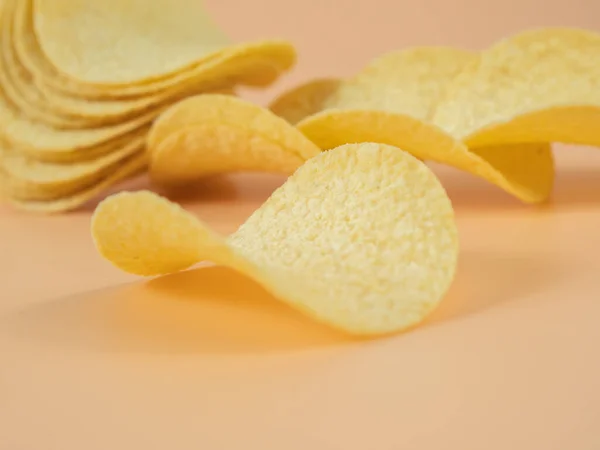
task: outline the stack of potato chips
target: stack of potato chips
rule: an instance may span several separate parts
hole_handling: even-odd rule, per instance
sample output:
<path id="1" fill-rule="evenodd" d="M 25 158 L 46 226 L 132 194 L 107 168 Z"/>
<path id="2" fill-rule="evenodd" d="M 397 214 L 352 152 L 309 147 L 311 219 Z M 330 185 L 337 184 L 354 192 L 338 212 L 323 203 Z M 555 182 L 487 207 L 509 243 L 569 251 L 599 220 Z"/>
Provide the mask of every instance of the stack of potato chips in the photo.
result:
<path id="1" fill-rule="evenodd" d="M 265 41 L 233 45 L 210 20 L 199 0 L 4 0 L 1 5 L 0 98 L 0 191 L 4 200 L 21 209 L 40 212 L 61 212 L 75 209 L 119 182 L 138 174 L 147 168 L 146 135 L 155 118 L 168 107 L 188 96 L 206 92 L 234 93 L 235 86 L 266 87 L 294 65 L 296 56 L 293 46 L 285 41 Z"/>

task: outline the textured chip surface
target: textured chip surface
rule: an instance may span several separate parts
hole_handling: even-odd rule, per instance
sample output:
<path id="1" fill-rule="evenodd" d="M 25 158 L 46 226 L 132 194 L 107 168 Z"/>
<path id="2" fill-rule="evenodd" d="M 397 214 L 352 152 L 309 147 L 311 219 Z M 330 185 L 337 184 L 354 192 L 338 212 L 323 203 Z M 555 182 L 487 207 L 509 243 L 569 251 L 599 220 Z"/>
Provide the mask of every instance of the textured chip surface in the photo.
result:
<path id="1" fill-rule="evenodd" d="M 143 0 L 90 2 L 86 0 L 32 0 L 34 26 L 42 55 L 55 69 L 54 76 L 50 77 L 53 86 L 61 89 L 60 81 L 64 79 L 71 81 L 61 88 L 74 93 L 82 90 L 87 94 L 119 91 L 123 94 L 141 95 L 159 91 L 193 78 L 205 63 L 233 68 L 229 75 L 241 75 L 249 85 L 268 85 L 283 71 L 289 69 L 295 62 L 295 48 L 285 41 L 273 40 L 234 45 L 212 21 L 206 11 L 202 2 L 194 0 L 160 0 L 149 2 Z M 244 67 L 249 57 L 256 69 L 253 74 L 244 74 Z M 225 64 L 229 59 L 235 62 Z"/>
<path id="2" fill-rule="evenodd" d="M 600 35 L 589 30 L 566 28 L 547 28 L 528 30 L 506 38 L 485 50 L 451 82 L 445 99 L 439 105 L 433 118 L 433 122 L 451 134 L 463 140 L 470 146 L 476 146 L 534 142 L 560 142 L 591 145 L 600 145 L 600 133 L 597 126 L 600 116 Z"/>
<path id="3" fill-rule="evenodd" d="M 434 161 L 456 167 L 485 179 L 527 203 L 537 203 L 546 200 L 552 191 L 554 176 L 554 162 L 550 145 L 544 141 L 530 144 L 499 145 L 491 144 L 481 148 L 471 149 L 455 136 L 443 130 L 431 121 L 441 99 L 445 97 L 450 82 L 461 74 L 464 69 L 477 60 L 477 54 L 465 50 L 445 47 L 423 47 L 394 52 L 378 58 L 355 76 L 344 82 L 322 102 L 326 106 L 323 110 L 306 117 L 297 124 L 298 129 L 324 150 L 350 142 L 379 142 L 400 147 L 421 159 Z M 290 104 L 293 92 L 286 94 L 286 104 Z M 295 95 L 302 95 L 301 89 Z"/>
<path id="4" fill-rule="evenodd" d="M 148 137 L 148 151 L 150 155 L 150 174 L 153 180 L 162 184 L 176 184 L 194 180 L 210 174 L 241 171 L 258 171 L 291 174 L 307 160 L 320 152 L 319 148 L 281 118 L 275 116 L 265 109 L 235 97 L 217 94 L 207 94 L 189 98 L 173 106 L 156 120 Z"/>
<path id="5" fill-rule="evenodd" d="M 255 279 L 278 298 L 320 321 L 351 333 L 373 335 L 403 330 L 421 322 L 443 298 L 455 274 L 458 252 L 458 236 L 451 203 L 439 181 L 426 165 L 401 149 L 381 144 L 366 143 L 345 145 L 317 155 L 306 162 L 229 238 L 219 236 L 179 206 L 149 192 L 121 193 L 104 200 L 95 211 L 92 222 L 92 233 L 99 253 L 124 271 L 141 275 L 157 275 L 185 269 L 202 260 L 209 260 L 232 267 Z"/>

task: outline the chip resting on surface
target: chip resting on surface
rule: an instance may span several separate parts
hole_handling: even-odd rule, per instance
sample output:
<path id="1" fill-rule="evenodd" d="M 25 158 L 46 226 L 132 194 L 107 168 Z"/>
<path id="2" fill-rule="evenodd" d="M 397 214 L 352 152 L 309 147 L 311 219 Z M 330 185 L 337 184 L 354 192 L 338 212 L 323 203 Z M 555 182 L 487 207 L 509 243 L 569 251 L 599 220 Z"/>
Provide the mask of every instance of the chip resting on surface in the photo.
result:
<path id="1" fill-rule="evenodd" d="M 364 143 L 346 145 L 321 153 L 305 162 L 235 233 L 227 237 L 221 236 L 176 204 L 148 191 L 118 193 L 100 203 L 92 218 L 92 234 L 99 253 L 117 267 L 129 273 L 150 276 L 180 271 L 206 260 L 235 269 L 259 282 L 277 298 L 320 321 L 353 334 L 375 335 L 401 331 L 418 324 L 440 303 L 454 278 L 459 248 L 457 231 L 451 203 L 439 181 L 426 165 L 400 149 L 382 144 Z"/>
<path id="2" fill-rule="evenodd" d="M 156 183 L 168 185 L 184 183 L 212 174 L 242 171 L 258 171 L 291 174 L 308 159 L 320 153 L 319 148 L 282 119 L 271 114 L 268 110 L 238 98 L 219 94 L 210 94 L 192 97 L 176 104 L 157 119 L 148 136 L 147 146 L 150 159 L 149 175 Z"/>
<path id="3" fill-rule="evenodd" d="M 308 116 L 296 124 L 297 128 L 322 149 L 332 148 L 347 142 L 380 142 L 400 147 L 419 158 L 449 165 L 481 177 L 527 203 L 538 203 L 547 199 L 553 187 L 554 173 L 554 163 L 550 145 L 544 142 L 528 144 L 502 145 L 491 144 L 482 148 L 470 148 L 457 137 L 436 126 L 431 119 L 450 82 L 461 73 L 464 68 L 477 59 L 477 54 L 465 50 L 446 47 L 420 47 L 386 54 L 376 59 L 355 76 L 345 81 L 322 102 L 325 106 L 324 110 Z"/>
<path id="4" fill-rule="evenodd" d="M 536 203 L 546 200 L 553 188 L 554 172 L 553 154 L 548 143 L 524 144 L 471 148 L 428 121 L 448 83 L 468 62 L 476 59 L 475 53 L 445 47 L 411 49 L 381 56 L 355 77 L 345 81 L 329 79 L 312 81 L 296 88 L 275 100 L 268 111 L 240 99 L 208 94 L 190 98 L 164 112 L 154 124 L 148 139 L 148 149 L 151 155 L 151 173 L 157 182 L 186 182 L 212 173 L 239 170 L 277 171 L 287 173 L 320 149 L 327 150 L 346 143 L 379 142 L 399 147 L 419 158 L 447 164 L 484 178 L 525 202 Z M 289 158 L 294 152 L 302 158 Z"/>
<path id="5" fill-rule="evenodd" d="M 206 81 L 213 82 L 213 76 L 181 85 L 176 84 L 171 88 L 156 94 L 130 99 L 97 101 L 84 97 L 79 91 L 77 96 L 65 93 L 46 84 L 43 78 L 35 75 L 39 65 L 51 74 L 53 69 L 47 67 L 48 62 L 41 56 L 31 23 L 30 1 L 22 0 L 6 0 L 3 7 L 1 44 L 2 54 L 0 60 L 5 66 L 0 72 L 0 77 L 7 98 L 25 112 L 29 118 L 60 129 L 77 129 L 110 125 L 115 124 L 147 112 L 152 109 L 156 110 L 165 104 L 169 104 L 190 95 L 207 91 Z M 213 90 L 234 94 L 231 86 Z M 223 84 L 228 85 L 233 82 L 228 79 Z"/>

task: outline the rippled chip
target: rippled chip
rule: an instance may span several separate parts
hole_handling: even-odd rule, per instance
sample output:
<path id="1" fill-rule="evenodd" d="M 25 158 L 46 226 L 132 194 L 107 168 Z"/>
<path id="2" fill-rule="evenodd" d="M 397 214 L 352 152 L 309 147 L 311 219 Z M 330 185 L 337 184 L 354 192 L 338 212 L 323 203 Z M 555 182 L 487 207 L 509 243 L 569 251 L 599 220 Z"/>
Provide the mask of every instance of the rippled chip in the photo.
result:
<path id="1" fill-rule="evenodd" d="M 535 142 L 558 142 L 600 146 L 600 58 L 600 35 L 583 29 L 560 28 L 545 28 L 525 31 L 503 40 L 481 53 L 479 57 L 465 68 L 450 84 L 446 99 L 438 106 L 433 122 L 472 147 L 490 145 Z"/>
<path id="2" fill-rule="evenodd" d="M 185 269 L 204 260 L 231 267 L 258 281 L 277 298 L 320 321 L 351 333 L 373 335 L 400 331 L 420 323 L 443 298 L 454 277 L 458 252 L 458 237 L 451 203 L 435 175 L 420 161 L 400 149 L 381 144 L 366 143 L 344 146 L 319 154 L 306 162 L 230 237 L 222 237 L 177 205 L 147 191 L 117 194 L 103 201 L 95 211 L 92 221 L 92 234 L 99 252 L 114 265 L 130 273 L 148 276 L 164 274 Z"/>
<path id="3" fill-rule="evenodd" d="M 469 148 L 458 137 L 433 124 L 432 118 L 440 101 L 445 95 L 449 83 L 469 65 L 478 60 L 477 55 L 464 50 L 444 47 L 424 47 L 390 53 L 379 58 L 354 77 L 346 81 L 319 102 L 324 105 L 324 110 L 309 115 L 297 123 L 297 128 L 322 149 L 329 149 L 348 142 L 380 142 L 400 147 L 421 159 L 447 164 L 481 177 L 500 187 L 525 202 L 535 203 L 545 200 L 551 192 L 554 176 L 554 164 L 550 145 L 546 143 L 499 145 L 492 143 L 482 148 Z M 284 110 L 282 106 L 300 103 L 301 99 L 294 100 L 290 97 L 303 94 L 303 89 L 285 94 L 285 102 L 275 101 L 282 116 L 295 113 Z"/>
<path id="4" fill-rule="evenodd" d="M 235 97 L 216 94 L 208 94 L 189 98 L 173 106 L 156 121 L 148 137 L 148 152 L 150 156 L 150 175 L 155 182 L 162 184 L 179 184 L 217 173 L 244 171 L 258 171 L 291 174 L 308 159 L 318 154 L 321 150 L 307 139 L 297 130 L 265 109 Z"/>

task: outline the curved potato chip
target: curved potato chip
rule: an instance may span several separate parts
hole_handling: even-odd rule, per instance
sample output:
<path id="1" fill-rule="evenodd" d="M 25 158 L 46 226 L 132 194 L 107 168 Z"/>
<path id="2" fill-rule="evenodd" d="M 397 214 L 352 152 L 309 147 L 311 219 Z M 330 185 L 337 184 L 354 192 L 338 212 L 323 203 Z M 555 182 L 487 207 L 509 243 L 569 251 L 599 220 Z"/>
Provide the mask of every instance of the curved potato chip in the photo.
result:
<path id="1" fill-rule="evenodd" d="M 85 0 L 34 0 L 34 26 L 40 47 L 38 57 L 31 62 L 40 62 L 46 59 L 47 63 L 35 64 L 30 67 L 56 89 L 91 98 L 117 98 L 146 95 L 159 92 L 174 86 L 202 82 L 196 79 L 204 74 L 207 65 L 221 74 L 220 79 L 232 78 L 238 80 L 235 84 L 244 84 L 250 86 L 268 86 L 295 63 L 296 55 L 294 47 L 286 41 L 274 40 L 233 45 L 212 24 L 201 2 L 194 0 L 177 0 L 176 4 L 169 0 L 160 0 L 149 3 L 143 0 L 129 1 L 125 3 L 115 0 L 91 3 Z M 222 87 L 221 83 L 207 88 Z M 77 44 L 69 43 L 74 38 Z"/>
<path id="2" fill-rule="evenodd" d="M 559 142 L 600 146 L 600 133 L 597 125 L 600 119 L 600 35 L 587 30 L 564 28 L 545 28 L 525 31 L 503 40 L 482 52 L 479 58 L 467 67 L 451 82 L 446 99 L 439 106 L 432 120 L 436 124 L 453 135 L 465 141 L 471 147 L 484 145 L 535 142 Z"/>
<path id="3" fill-rule="evenodd" d="M 156 79 L 166 78 L 191 66 L 199 59 L 229 45 L 230 41 L 211 19 L 202 1 L 194 0 L 155 0 L 150 3 L 144 0 L 107 0 L 91 3 L 87 0 L 33 0 L 33 14 L 35 30 L 43 52 L 58 70 L 79 81 L 103 85 L 151 82 Z M 110 62 L 110 67 L 101 67 Z"/>
<path id="4" fill-rule="evenodd" d="M 135 118 L 130 121 L 104 127 L 67 130 L 58 129 L 30 119 L 24 114 L 16 109 L 8 100 L 3 86 L 0 85 L 0 135 L 12 145 L 20 148 L 23 152 L 46 161 L 55 161 L 61 159 L 66 154 L 82 151 L 105 144 L 123 137 L 128 134 L 141 132 L 156 116 L 159 112 L 150 112 Z"/>
<path id="5" fill-rule="evenodd" d="M 470 149 L 435 126 L 408 116 L 381 111 L 341 110 L 331 110 L 311 117 L 298 124 L 298 129 L 323 150 L 333 148 L 347 142 L 377 142 L 400 147 L 422 160 L 429 160 L 448 165 L 480 177 L 494 184 L 523 201 L 529 203 L 537 203 L 546 200 L 552 190 L 554 179 L 554 161 L 549 145 L 544 143 Z"/>
<path id="6" fill-rule="evenodd" d="M 11 180 L 9 184 L 18 184 L 19 189 L 11 189 L 12 196 L 24 200 L 45 200 L 67 196 L 105 177 L 110 173 L 118 169 L 122 162 L 144 151 L 144 142 L 142 138 L 132 140 L 121 147 L 96 159 L 80 162 L 70 162 L 66 164 L 44 162 L 30 159 L 16 151 L 6 150 L 0 150 L 0 167 Z"/>
<path id="7" fill-rule="evenodd" d="M 329 78 L 312 80 L 288 91 L 279 97 L 269 105 L 269 109 L 278 116 L 283 118 L 291 124 L 295 124 L 306 117 L 317 113 L 325 109 L 328 100 L 340 87 L 344 80 Z"/>
<path id="8" fill-rule="evenodd" d="M 554 178 L 554 164 L 550 144 L 543 143 L 503 146 L 491 145 L 486 148 L 471 150 L 459 140 L 431 124 L 430 119 L 449 82 L 470 62 L 477 60 L 477 55 L 464 50 L 441 47 L 424 47 L 390 53 L 377 59 L 360 73 L 344 83 L 325 101 L 326 109 L 303 119 L 297 125 L 298 129 L 322 149 L 329 149 L 348 142 L 379 142 L 403 148 L 419 158 L 447 164 L 484 178 L 525 202 L 534 203 L 544 201 L 551 194 Z"/>
<path id="9" fill-rule="evenodd" d="M 149 109 L 155 109 L 162 104 L 176 101 L 181 98 L 205 91 L 203 86 L 192 85 L 183 89 L 178 89 L 174 92 L 169 91 L 158 95 L 136 99 L 93 101 L 85 98 L 75 97 L 50 88 L 38 80 L 24 67 L 20 58 L 16 51 L 20 45 L 30 47 L 36 43 L 31 26 L 19 36 L 14 35 L 16 26 L 26 26 L 18 21 L 19 17 L 18 10 L 26 8 L 29 2 L 18 0 L 5 0 L 2 9 L 2 57 L 0 61 L 5 66 L 0 72 L 0 78 L 8 99 L 30 118 L 56 128 L 65 129 L 77 129 L 111 125 L 128 119 Z M 234 96 L 234 90 L 230 87 L 217 90 Z M 24 14 L 20 13 L 24 17 L 31 17 Z"/>
<path id="10" fill-rule="evenodd" d="M 20 147 L 30 155 L 48 161 L 53 162 L 64 159 L 63 154 L 98 146 L 150 123 L 168 104 L 162 104 L 153 109 L 141 109 L 141 115 L 133 116 L 130 120 L 98 128 L 66 130 L 62 130 L 31 120 L 24 114 L 18 112 L 7 97 L 5 88 L 0 93 L 4 98 L 0 100 L 0 127 L 3 137 L 13 145 Z M 244 52 L 238 49 L 234 52 L 227 50 L 218 57 L 208 61 L 201 69 L 193 82 L 206 82 L 203 86 L 208 88 L 213 84 L 231 83 L 246 77 L 280 74 L 282 67 L 290 62 L 290 46 L 274 44 L 260 52 L 253 51 L 251 45 L 245 46 Z M 170 101 L 179 100 L 171 94 Z M 190 94 L 188 92 L 181 92 L 176 95 Z M 283 66 L 279 63 L 283 60 Z"/>
<path id="11" fill-rule="evenodd" d="M 1 27 L 0 34 L 0 83 L 6 95 L 8 101 L 14 105 L 18 109 L 25 112 L 28 117 L 34 120 L 41 121 L 50 125 L 59 127 L 70 121 L 66 118 L 53 112 L 49 106 L 37 101 L 36 90 L 31 88 L 30 78 L 28 74 L 15 60 L 13 52 L 12 38 L 10 34 L 12 30 L 12 15 L 14 4 L 16 0 L 4 0 L 1 6 L 0 13 L 0 23 Z"/>
<path id="12" fill-rule="evenodd" d="M 258 281 L 277 298 L 318 320 L 350 333 L 366 335 L 374 335 L 401 331 L 420 323 L 442 300 L 454 277 L 458 253 L 458 236 L 451 203 L 435 175 L 422 163 L 401 149 L 379 144 L 346 145 L 320 154 L 304 163 L 232 236 L 224 239 L 177 205 L 149 192 L 121 193 L 104 200 L 97 208 L 92 219 L 92 234 L 99 253 L 120 269 L 139 275 L 156 275 L 183 270 L 202 260 L 208 260 L 231 267 Z"/>
<path id="13" fill-rule="evenodd" d="M 145 170 L 147 166 L 147 158 L 145 154 L 141 154 L 130 158 L 121 163 L 116 170 L 112 171 L 103 179 L 94 183 L 75 193 L 70 193 L 67 196 L 49 199 L 35 200 L 19 199 L 14 197 L 11 192 L 7 192 L 6 186 L 0 178 L 0 188 L 6 202 L 10 204 L 16 209 L 28 212 L 47 214 L 62 213 L 74 210 L 80 207 L 98 196 L 111 187 L 115 185 L 139 174 Z"/>
<path id="14" fill-rule="evenodd" d="M 217 173 L 237 171 L 261 171 L 291 174 L 306 160 L 320 153 L 320 149 L 289 124 L 261 107 L 237 98 L 218 94 L 207 94 L 189 98 L 173 106 L 156 120 L 148 136 L 147 146 L 150 157 L 150 176 L 156 182 L 166 184 L 180 183 Z"/>

